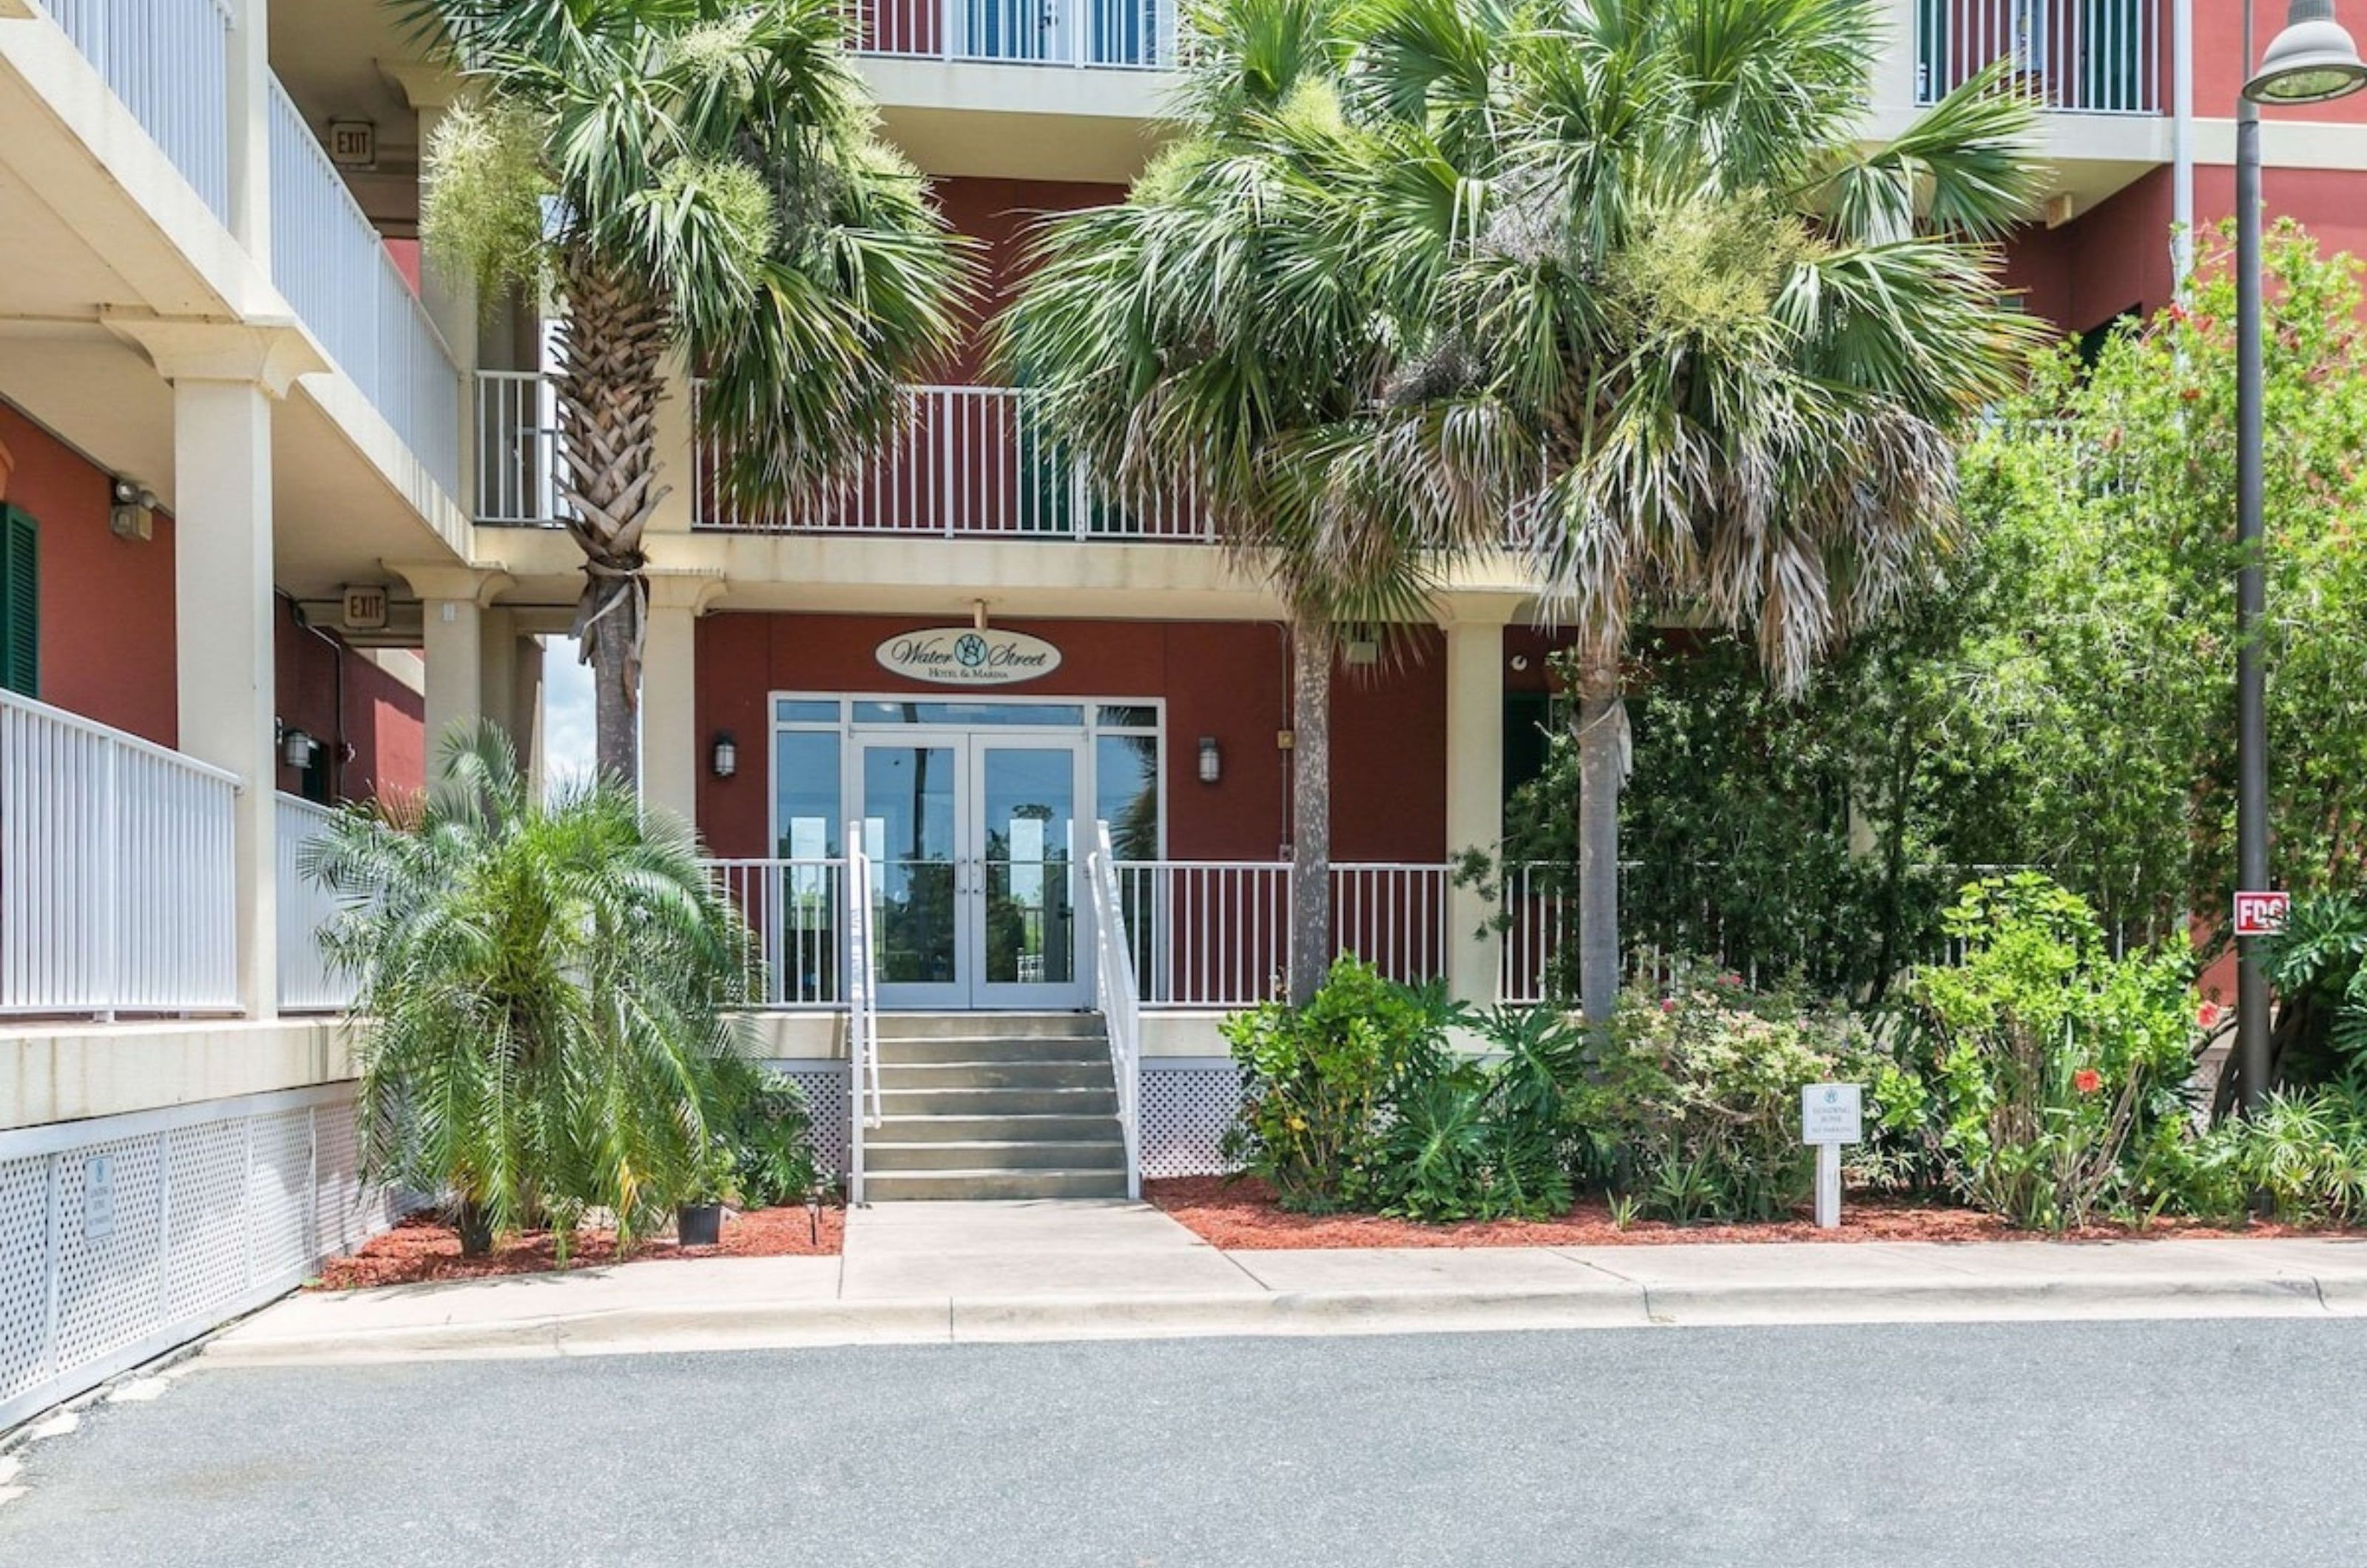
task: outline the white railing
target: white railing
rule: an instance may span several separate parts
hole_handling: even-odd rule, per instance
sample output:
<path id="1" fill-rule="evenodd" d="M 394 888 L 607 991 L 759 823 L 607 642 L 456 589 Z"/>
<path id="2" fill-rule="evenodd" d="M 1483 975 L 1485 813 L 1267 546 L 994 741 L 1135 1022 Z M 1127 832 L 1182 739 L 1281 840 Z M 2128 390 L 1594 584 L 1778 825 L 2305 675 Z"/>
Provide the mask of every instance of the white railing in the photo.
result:
<path id="1" fill-rule="evenodd" d="M 217 217 L 227 224 L 230 217 L 228 60 L 232 16 L 222 0 L 44 0 L 51 16 Z"/>
<path id="2" fill-rule="evenodd" d="M 1094 918 L 1097 995 L 1105 1023 L 1126 1151 L 1128 1198 L 1140 1198 L 1140 994 L 1127 933 L 1108 822 L 1099 820 L 1087 870 Z"/>
<path id="3" fill-rule="evenodd" d="M 1915 0 L 1917 103 L 1931 105 L 1995 62 L 2006 62 L 2008 89 L 2029 96 L 2045 107 L 2070 112 L 2148 115 L 2161 113 L 2159 84 L 2162 39 L 2157 0 Z"/>
<path id="4" fill-rule="evenodd" d="M 551 378 L 538 372 L 481 370 L 476 375 L 475 425 L 477 465 L 476 520 L 488 524 L 538 526 L 555 525 L 560 518 L 558 428 Z"/>
<path id="5" fill-rule="evenodd" d="M 1139 70 L 1173 68 L 1176 57 L 1175 6 L 1171 0 L 854 0 L 851 21 L 855 48 L 866 53 L 971 62 Z"/>
<path id="6" fill-rule="evenodd" d="M 335 818 L 334 809 L 282 792 L 276 796 L 276 908 L 278 1000 L 283 1012 L 339 1011 L 350 1005 L 355 989 L 352 978 L 336 973 L 321 943 L 320 932 L 339 909 L 338 897 L 303 872 L 304 852 Z"/>
<path id="7" fill-rule="evenodd" d="M 720 454 L 706 440 L 695 447 L 694 524 L 697 528 L 798 533 L 921 534 L 1001 538 L 1208 542 L 1214 537 L 1211 523 L 1185 489 L 1122 504 L 1087 485 L 1082 469 L 1045 428 L 1036 394 L 1025 389 L 983 386 L 930 386 L 906 389 L 902 416 L 872 458 L 850 479 L 823 494 L 776 509 L 753 510 L 733 504 L 722 491 Z"/>
<path id="8" fill-rule="evenodd" d="M 459 498 L 460 378 L 449 355 L 415 296 L 299 109 L 276 79 L 269 84 L 268 147 L 271 178 L 271 264 L 274 282 L 334 360 L 448 496 Z"/>
<path id="9" fill-rule="evenodd" d="M 1577 910 L 1562 890 L 1563 874 L 1558 867 L 1516 863 L 1503 868 L 1501 889 L 1501 938 L 1499 998 L 1508 1004 L 1539 1003 L 1550 996 L 1550 979 L 1568 942 L 1576 940 Z"/>
<path id="10" fill-rule="evenodd" d="M 108 1017 L 122 1013 L 224 1012 L 238 1010 L 234 800 L 241 783 L 235 776 L 152 743 L 13 694 L 0 693 L 0 1012 Z"/>
<path id="11" fill-rule="evenodd" d="M 710 869 L 757 939 L 763 970 L 760 1002 L 768 1009 L 842 1006 L 849 993 L 842 980 L 847 934 L 847 861 L 833 859 L 737 859 L 708 862 Z"/>
<path id="12" fill-rule="evenodd" d="M 1222 1008 L 1251 1005 L 1280 994 L 1289 968 L 1291 867 L 1286 862 L 1128 862 L 1116 865 L 1118 900 L 1144 1004 L 1153 1008 Z M 1444 976 L 1448 953 L 1447 896 L 1453 872 L 1444 864 L 1405 863 L 1351 863 L 1331 866 L 1332 953 L 1356 954 L 1389 978 L 1412 985 Z"/>
<path id="13" fill-rule="evenodd" d="M 873 931 L 874 877 L 870 858 L 865 850 L 864 824 L 853 819 L 846 826 L 847 996 L 849 1015 L 850 1112 L 848 1202 L 858 1205 L 864 1201 L 865 1129 L 879 1125 L 883 1115 L 877 1044 L 876 954 Z"/>

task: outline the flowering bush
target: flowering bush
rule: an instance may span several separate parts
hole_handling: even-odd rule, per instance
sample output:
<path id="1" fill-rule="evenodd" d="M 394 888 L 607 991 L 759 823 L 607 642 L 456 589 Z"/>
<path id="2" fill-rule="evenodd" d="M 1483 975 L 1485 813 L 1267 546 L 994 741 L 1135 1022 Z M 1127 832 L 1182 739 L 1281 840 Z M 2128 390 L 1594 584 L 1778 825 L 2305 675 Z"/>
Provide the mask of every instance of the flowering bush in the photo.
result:
<path id="1" fill-rule="evenodd" d="M 2085 1224 L 2107 1202 L 2132 1194 L 2131 1169 L 2164 1154 L 2184 1136 L 2188 1081 L 2202 1021 L 2191 1000 L 2191 956 L 2181 947 L 2115 960 L 2106 955 L 2101 925 L 2084 901 L 2041 875 L 2024 874 L 1970 884 L 1946 919 L 1947 933 L 1964 945 L 1959 963 L 1917 970 L 1908 990 L 1913 1025 L 1907 1045 L 1903 1088 L 1920 1086 L 1922 1103 L 1893 1096 L 1891 1124 L 1919 1124 L 1929 1166 L 1968 1201 L 2021 1224 L 2058 1230 Z"/>
<path id="2" fill-rule="evenodd" d="M 1583 1130 L 1599 1180 L 1637 1201 L 1640 1213 L 1677 1222 L 1782 1219 L 1807 1196 L 1813 1175 L 1813 1152 L 1799 1141 L 1800 1089 L 1829 1080 L 1866 1081 L 1875 1076 L 1869 1041 L 1859 1025 L 1840 1012 L 1804 1005 L 1795 998 L 1753 996 L 1728 976 L 1661 997 L 1631 991 L 1615 1020 L 1613 1038 L 1590 1081 L 1573 1094 L 1572 1115 Z"/>

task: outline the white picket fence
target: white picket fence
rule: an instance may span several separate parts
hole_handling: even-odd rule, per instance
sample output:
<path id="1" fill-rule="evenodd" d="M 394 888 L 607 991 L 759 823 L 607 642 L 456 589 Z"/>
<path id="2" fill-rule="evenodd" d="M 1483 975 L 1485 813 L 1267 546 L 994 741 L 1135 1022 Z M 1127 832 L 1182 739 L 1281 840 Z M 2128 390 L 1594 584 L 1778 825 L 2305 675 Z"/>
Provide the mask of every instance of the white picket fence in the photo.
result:
<path id="1" fill-rule="evenodd" d="M 124 1013 L 237 1011 L 234 801 L 241 781 L 227 773 L 105 726 L 15 694 L 0 693 L 0 1013 L 111 1017 Z"/>
<path id="2" fill-rule="evenodd" d="M 268 143 L 271 175 L 271 261 L 274 282 L 334 360 L 449 497 L 460 498 L 460 377 L 438 333 L 295 103 L 275 79 L 269 85 Z"/>
<path id="3" fill-rule="evenodd" d="M 43 0 L 51 16 L 217 217 L 227 222 L 230 215 L 228 59 L 232 15 L 221 0 Z"/>

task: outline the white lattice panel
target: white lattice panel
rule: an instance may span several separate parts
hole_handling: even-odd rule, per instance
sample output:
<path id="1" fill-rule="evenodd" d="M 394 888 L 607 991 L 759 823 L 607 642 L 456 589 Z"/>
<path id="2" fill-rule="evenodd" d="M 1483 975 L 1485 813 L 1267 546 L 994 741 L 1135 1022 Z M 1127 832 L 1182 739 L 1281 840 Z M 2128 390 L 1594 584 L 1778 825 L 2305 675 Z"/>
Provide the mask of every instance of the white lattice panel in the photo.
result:
<path id="1" fill-rule="evenodd" d="M 47 1280 L 46 1259 L 50 1160 L 38 1156 L 0 1161 L 0 1401 L 39 1382 L 44 1374 L 47 1348 Z"/>
<path id="2" fill-rule="evenodd" d="M 246 1201 L 245 1208 L 249 1280 L 261 1280 L 304 1269 L 318 1255 L 311 1239 L 311 1110 L 296 1110 L 250 1119 Z"/>
<path id="3" fill-rule="evenodd" d="M 1139 1133 L 1142 1176 L 1150 1178 L 1221 1173 L 1227 1168 L 1219 1152 L 1219 1141 L 1240 1101 L 1239 1075 L 1231 1066 L 1164 1066 L 1145 1061 L 1141 1072 L 1141 1125 Z"/>
<path id="4" fill-rule="evenodd" d="M 148 1334 L 163 1317 L 162 1258 L 164 1149 L 161 1133 L 83 1147 L 65 1156 L 60 1172 L 57 1360 L 62 1368 L 92 1359 Z M 100 1160 L 108 1161 L 111 1199 L 103 1197 L 98 1174 Z"/>
<path id="5" fill-rule="evenodd" d="M 844 1176 L 848 1167 L 849 1121 L 851 1114 L 847 1090 L 847 1067 L 843 1064 L 776 1061 L 767 1065 L 798 1083 L 806 1095 L 812 1121 L 811 1134 L 817 1168 L 825 1175 Z"/>
<path id="6" fill-rule="evenodd" d="M 352 1098 L 334 1089 L 312 1089 L 0 1133 L 0 1428 L 89 1387 L 298 1282 L 325 1250 L 344 1250 L 388 1223 L 399 1208 L 387 1194 L 362 1187 L 356 1176 Z M 105 1183 L 95 1178 L 96 1159 L 107 1161 Z"/>
<path id="7" fill-rule="evenodd" d="M 246 1150 L 246 1122 L 242 1118 L 173 1129 L 166 1136 L 170 1165 L 170 1224 L 175 1244 L 166 1296 L 168 1314 L 177 1316 L 199 1313 L 240 1295 L 246 1284 L 244 1219 Z"/>

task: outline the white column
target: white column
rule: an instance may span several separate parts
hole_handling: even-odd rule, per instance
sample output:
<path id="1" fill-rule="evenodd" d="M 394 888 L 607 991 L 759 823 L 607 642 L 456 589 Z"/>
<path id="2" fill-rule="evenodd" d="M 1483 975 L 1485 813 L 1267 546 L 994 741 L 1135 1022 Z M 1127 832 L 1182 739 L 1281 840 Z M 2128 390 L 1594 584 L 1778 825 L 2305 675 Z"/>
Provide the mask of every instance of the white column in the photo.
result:
<path id="1" fill-rule="evenodd" d="M 651 534 L 688 534 L 694 524 L 694 498 L 697 486 L 695 420 L 695 389 L 693 380 L 678 356 L 668 354 L 665 371 L 665 394 L 657 407 L 654 434 L 658 461 L 656 481 L 663 491 L 646 530 Z"/>
<path id="2" fill-rule="evenodd" d="M 403 577 L 421 598 L 425 672 L 425 731 L 427 781 L 432 786 L 440 776 L 440 763 L 448 737 L 484 716 L 484 640 L 488 604 L 512 581 L 499 568 L 472 568 L 446 563 L 389 563 L 390 569 Z"/>
<path id="3" fill-rule="evenodd" d="M 269 18 L 266 0 L 229 0 L 232 22 L 227 36 L 226 87 L 231 221 L 232 231 L 267 277 L 270 273 L 271 198 L 268 143 L 269 107 Z"/>
<path id="4" fill-rule="evenodd" d="M 1515 603 L 1507 596 L 1474 596 L 1471 603 L 1455 602 L 1444 625 L 1446 699 L 1446 829 L 1449 857 L 1476 849 L 1494 855 L 1501 839 L 1503 631 Z M 1457 886 L 1448 892 L 1448 980 L 1456 998 L 1478 1004 L 1493 1003 L 1500 994 L 1501 936 L 1494 928 L 1497 906 L 1474 888 Z"/>
<path id="5" fill-rule="evenodd" d="M 511 710 L 515 727 L 513 733 L 521 765 L 534 798 L 542 798 L 546 783 L 543 728 L 543 692 L 545 649 L 538 637 L 527 635 L 517 637 Z"/>
<path id="6" fill-rule="evenodd" d="M 494 606 L 481 612 L 480 696 L 478 712 L 502 728 L 515 750 L 519 748 L 517 721 L 514 709 L 515 696 L 517 644 L 515 611 Z"/>
<path id="7" fill-rule="evenodd" d="M 655 572 L 651 575 L 651 593 L 640 706 L 640 781 L 643 804 L 670 811 L 686 822 L 697 823 L 697 786 L 703 757 L 696 725 L 696 620 L 721 592 L 722 582 L 714 576 Z"/>
<path id="8" fill-rule="evenodd" d="M 236 774 L 242 782 L 233 810 L 239 998 L 247 1016 L 268 1019 L 277 1010 L 276 825 L 277 739 L 273 586 L 272 406 L 300 372 L 321 367 L 299 332 L 219 323 L 146 320 L 108 323 L 143 349 L 173 387 L 176 652 L 179 750 Z"/>

